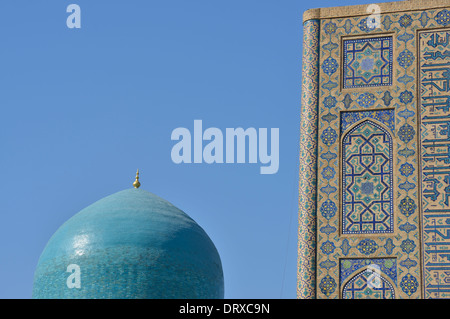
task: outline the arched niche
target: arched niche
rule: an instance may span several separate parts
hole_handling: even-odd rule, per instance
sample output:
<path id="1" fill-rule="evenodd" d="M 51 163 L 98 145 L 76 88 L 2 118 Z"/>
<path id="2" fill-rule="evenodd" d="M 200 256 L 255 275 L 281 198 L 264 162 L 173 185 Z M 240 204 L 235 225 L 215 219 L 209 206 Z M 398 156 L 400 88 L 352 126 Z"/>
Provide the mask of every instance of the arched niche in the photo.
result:
<path id="1" fill-rule="evenodd" d="M 369 266 L 363 268 L 358 270 L 354 275 L 349 277 L 343 284 L 342 289 L 342 299 L 395 299 L 395 290 L 394 285 L 390 279 L 382 272 Z"/>
<path id="2" fill-rule="evenodd" d="M 341 206 L 342 210 L 341 219 L 341 234 L 369 234 L 392 233 L 394 229 L 393 204 L 393 141 L 392 132 L 381 123 L 373 119 L 366 118 L 352 125 L 343 135 L 341 139 Z"/>

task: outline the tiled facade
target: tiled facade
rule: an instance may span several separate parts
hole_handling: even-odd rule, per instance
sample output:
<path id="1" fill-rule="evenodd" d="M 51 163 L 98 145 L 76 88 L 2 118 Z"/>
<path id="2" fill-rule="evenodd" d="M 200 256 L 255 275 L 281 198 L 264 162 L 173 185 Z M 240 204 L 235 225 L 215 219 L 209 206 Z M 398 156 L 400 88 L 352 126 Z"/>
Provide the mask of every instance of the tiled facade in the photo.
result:
<path id="1" fill-rule="evenodd" d="M 305 13 L 301 130 L 299 230 L 298 298 L 450 298 L 450 60 L 450 4 L 447 0 L 409 1 L 380 4 L 379 23 L 374 25 L 364 6 L 316 10 Z M 318 63 L 304 63 L 315 56 Z M 310 255 L 309 263 L 305 263 L 304 257 Z"/>

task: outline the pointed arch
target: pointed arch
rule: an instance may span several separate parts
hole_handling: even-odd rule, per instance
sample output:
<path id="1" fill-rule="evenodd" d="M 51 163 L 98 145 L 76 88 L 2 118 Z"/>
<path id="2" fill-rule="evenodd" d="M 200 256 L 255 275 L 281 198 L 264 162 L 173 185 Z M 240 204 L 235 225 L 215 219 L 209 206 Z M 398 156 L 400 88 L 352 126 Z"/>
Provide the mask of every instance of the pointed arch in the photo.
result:
<path id="1" fill-rule="evenodd" d="M 391 131 L 382 124 L 373 119 L 366 118 L 351 126 L 343 135 L 341 139 L 341 167 L 342 171 L 341 176 L 342 185 L 341 198 L 342 209 L 341 224 L 341 234 L 365 234 L 392 233 L 394 229 L 393 206 L 393 139 Z"/>
<path id="2" fill-rule="evenodd" d="M 394 286 L 387 276 L 383 273 L 379 271 L 375 271 L 368 266 L 360 270 L 353 276 L 348 279 L 343 285 L 342 292 L 342 299 L 395 299 L 395 291 Z"/>

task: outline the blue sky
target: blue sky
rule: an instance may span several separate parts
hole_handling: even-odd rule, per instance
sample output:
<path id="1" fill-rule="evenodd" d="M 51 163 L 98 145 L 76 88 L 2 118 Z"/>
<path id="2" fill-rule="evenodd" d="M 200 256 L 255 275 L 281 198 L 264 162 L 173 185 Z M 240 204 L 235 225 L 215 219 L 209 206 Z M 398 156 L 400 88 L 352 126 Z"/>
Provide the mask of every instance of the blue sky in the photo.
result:
<path id="1" fill-rule="evenodd" d="M 0 31 L 2 47 L 0 65 L 0 179 L 0 298 L 31 298 L 34 268 L 45 245 L 60 225 L 83 208 L 108 195 L 132 186 L 136 169 L 140 168 L 142 188 L 159 195 L 187 213 L 202 226 L 214 242 L 221 256 L 224 272 L 226 298 L 296 298 L 298 161 L 299 116 L 301 89 L 302 15 L 307 8 L 372 3 L 364 0 L 271 1 L 253 0 L 238 1 L 184 0 L 156 1 L 17 0 L 0 2 Z M 225 132 L 225 128 L 279 128 L 280 166 L 276 175 L 260 175 L 260 164 L 174 164 L 171 159 L 172 131 L 180 126 L 193 130 L 195 119 L 202 120 L 204 129 L 215 126 Z M 81 7 L 81 29 L 68 29 L 66 8 L 73 2 Z"/>

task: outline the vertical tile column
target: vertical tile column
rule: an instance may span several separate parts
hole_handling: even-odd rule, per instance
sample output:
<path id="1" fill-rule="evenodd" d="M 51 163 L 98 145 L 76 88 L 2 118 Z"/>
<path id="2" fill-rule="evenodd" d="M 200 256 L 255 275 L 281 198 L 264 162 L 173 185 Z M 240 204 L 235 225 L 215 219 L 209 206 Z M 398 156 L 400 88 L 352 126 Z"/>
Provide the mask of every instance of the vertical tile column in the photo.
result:
<path id="1" fill-rule="evenodd" d="M 317 175 L 318 104 L 319 86 L 319 42 L 320 20 L 309 20 L 304 23 L 303 44 L 302 77 L 302 92 L 301 103 L 300 126 L 299 202 L 298 225 L 299 223 L 298 236 L 298 261 L 297 284 L 297 298 L 302 299 L 312 299 L 316 297 L 316 247 Z"/>
<path id="2" fill-rule="evenodd" d="M 450 164 L 450 55 L 449 51 L 450 29 L 435 31 L 419 32 L 419 81 L 421 123 L 420 127 L 421 159 L 422 231 L 423 235 L 422 242 L 424 298 L 450 298 Z M 444 10 L 436 16 L 438 21 L 439 17 L 446 13 L 446 22 L 450 23 L 450 11 Z"/>

